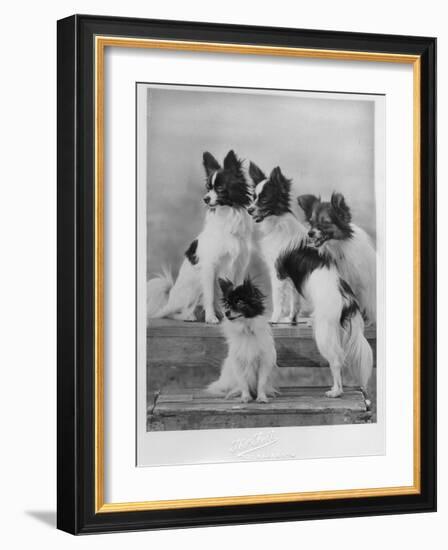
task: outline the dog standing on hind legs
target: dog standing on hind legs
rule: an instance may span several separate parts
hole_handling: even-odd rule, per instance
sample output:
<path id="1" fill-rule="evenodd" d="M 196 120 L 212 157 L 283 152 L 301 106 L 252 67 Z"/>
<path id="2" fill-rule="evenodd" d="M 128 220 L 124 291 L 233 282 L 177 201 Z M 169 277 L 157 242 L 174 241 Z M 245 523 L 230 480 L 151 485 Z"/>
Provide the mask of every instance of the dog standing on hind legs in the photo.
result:
<path id="1" fill-rule="evenodd" d="M 216 395 L 221 395 L 227 397 L 239 396 L 241 401 L 245 403 L 255 398 L 258 402 L 267 403 L 269 397 L 278 393 L 275 385 L 275 381 L 277 373 L 276 352 L 272 331 L 267 320 L 263 315 L 264 311 L 263 296 L 259 289 L 247 278 L 242 285 L 234 287 L 231 281 L 220 278 L 219 282 L 223 295 L 223 304 L 225 315 L 222 327 L 228 346 L 228 354 L 222 366 L 221 373 L 218 380 L 209 385 L 207 392 Z"/>
<path id="2" fill-rule="evenodd" d="M 250 202 L 250 189 L 242 169 L 242 163 L 232 150 L 226 155 L 222 167 L 209 151 L 203 154 L 203 164 L 206 174 L 206 193 L 203 200 L 207 208 L 204 226 L 197 238 L 193 240 L 187 250 L 175 283 L 167 271 L 147 282 L 147 319 L 165 317 L 188 321 L 196 320 L 195 310 L 198 305 L 204 306 L 206 323 L 219 323 L 217 312 L 219 308 L 217 278 L 226 276 L 239 284 L 243 281 L 249 263 L 252 240 L 252 220 L 246 209 Z"/>
<path id="3" fill-rule="evenodd" d="M 356 371 L 362 389 L 366 394 L 373 367 L 373 355 L 372 350 L 364 335 L 364 322 L 358 302 L 349 284 L 340 276 L 336 263 L 331 257 L 321 255 L 317 249 L 308 247 L 302 242 L 292 246 L 281 254 L 276 263 L 278 275 L 281 280 L 288 278 L 293 282 L 298 292 L 305 297 L 312 310 L 314 338 L 320 354 L 328 361 L 333 379 L 333 385 L 326 395 L 333 398 L 341 396 L 343 392 L 342 372 L 343 366 L 349 366 Z"/>

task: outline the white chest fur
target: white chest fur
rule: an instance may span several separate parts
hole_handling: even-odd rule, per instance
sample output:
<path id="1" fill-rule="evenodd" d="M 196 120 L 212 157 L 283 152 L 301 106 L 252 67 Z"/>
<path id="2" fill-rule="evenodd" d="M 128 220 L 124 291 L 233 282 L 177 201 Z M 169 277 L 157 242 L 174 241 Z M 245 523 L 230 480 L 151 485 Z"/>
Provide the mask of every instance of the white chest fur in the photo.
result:
<path id="1" fill-rule="evenodd" d="M 275 365 L 275 349 L 272 332 L 266 318 L 260 316 L 252 319 L 244 319 L 240 321 L 232 322 L 225 321 L 223 324 L 223 329 L 229 348 L 229 355 L 235 358 L 240 365 L 250 365 L 253 367 L 264 361 L 268 360 Z"/>
<path id="2" fill-rule="evenodd" d="M 234 208 L 226 206 L 221 206 L 207 212 L 205 224 L 203 232 L 216 232 L 220 233 L 224 232 L 230 235 L 241 236 L 252 232 L 252 222 L 251 218 L 245 209 L 241 208 Z"/>
<path id="3" fill-rule="evenodd" d="M 292 213 L 288 213 L 281 216 L 269 216 L 259 224 L 260 238 L 260 246 L 262 254 L 266 261 L 271 265 L 274 263 L 281 250 L 295 242 L 299 243 L 303 239 L 306 234 L 306 229 L 297 219 Z"/>
<path id="4" fill-rule="evenodd" d="M 360 303 L 362 309 L 370 322 L 376 322 L 376 252 L 373 244 L 370 238 L 365 231 L 352 223 L 351 227 L 353 232 L 352 238 L 338 241 L 336 240 L 329 241 L 323 245 L 321 253 L 330 255 L 334 260 L 337 266 L 339 274 L 349 283 Z"/>
<path id="5" fill-rule="evenodd" d="M 253 221 L 245 209 L 238 209 L 225 206 L 221 206 L 212 211 L 207 212 L 204 228 L 199 237 L 199 256 L 218 259 L 228 255 L 229 261 L 236 261 L 241 254 L 248 255 L 251 247 Z"/>

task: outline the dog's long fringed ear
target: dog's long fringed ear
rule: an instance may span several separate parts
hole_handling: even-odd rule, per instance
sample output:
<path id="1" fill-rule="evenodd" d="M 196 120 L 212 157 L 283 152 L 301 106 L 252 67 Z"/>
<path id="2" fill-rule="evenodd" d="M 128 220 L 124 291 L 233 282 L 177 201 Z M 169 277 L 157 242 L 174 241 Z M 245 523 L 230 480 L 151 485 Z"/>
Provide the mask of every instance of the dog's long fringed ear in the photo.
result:
<path id="1" fill-rule="evenodd" d="M 263 294 L 259 289 L 252 281 L 250 277 L 246 277 L 244 281 L 242 286 L 246 294 L 251 297 L 261 301 L 265 298 Z"/>
<path id="2" fill-rule="evenodd" d="M 229 170 L 233 170 L 234 172 L 238 172 L 241 168 L 241 162 L 237 157 L 234 151 L 230 150 L 224 159 L 223 165 L 224 169 Z"/>
<path id="3" fill-rule="evenodd" d="M 351 213 L 350 209 L 347 205 L 344 197 L 341 193 L 333 192 L 331 199 L 331 204 L 337 215 L 344 223 L 351 223 Z"/>
<path id="4" fill-rule="evenodd" d="M 219 278 L 218 280 L 220 288 L 222 292 L 224 297 L 227 297 L 229 293 L 233 290 L 233 283 L 228 279 Z"/>
<path id="5" fill-rule="evenodd" d="M 287 179 L 283 174 L 281 171 L 280 167 L 276 166 L 272 171 L 270 175 L 270 180 L 276 184 L 277 185 L 282 187 L 285 191 L 289 191 L 291 186 L 291 180 Z"/>
<path id="6" fill-rule="evenodd" d="M 259 184 L 262 181 L 266 179 L 265 175 L 262 171 L 256 164 L 251 161 L 249 167 L 249 174 L 255 186 Z"/>
<path id="7" fill-rule="evenodd" d="M 218 162 L 211 153 L 207 152 L 203 152 L 203 165 L 205 169 L 207 177 L 210 177 L 213 173 L 221 168 Z"/>
<path id="8" fill-rule="evenodd" d="M 297 198 L 298 203 L 304 212 L 308 221 L 312 215 L 313 209 L 316 203 L 320 202 L 320 199 L 313 195 L 308 194 L 302 195 Z"/>

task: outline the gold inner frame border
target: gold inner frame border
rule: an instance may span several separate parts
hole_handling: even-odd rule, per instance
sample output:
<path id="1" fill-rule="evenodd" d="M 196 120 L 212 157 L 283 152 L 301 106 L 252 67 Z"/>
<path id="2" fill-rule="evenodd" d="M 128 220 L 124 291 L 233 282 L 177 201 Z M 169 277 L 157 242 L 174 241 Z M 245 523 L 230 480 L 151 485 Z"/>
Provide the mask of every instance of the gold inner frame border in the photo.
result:
<path id="1" fill-rule="evenodd" d="M 293 502 L 419 494 L 421 477 L 420 372 L 420 316 L 421 312 L 420 295 L 420 283 L 421 271 L 420 258 L 421 234 L 420 195 L 421 179 L 420 175 L 421 157 L 420 131 L 421 121 L 421 56 L 399 54 L 253 45 L 187 41 L 129 38 L 110 36 L 96 36 L 94 44 L 95 72 L 95 172 L 94 176 L 95 194 L 95 247 L 95 278 L 95 337 L 94 373 L 95 385 L 95 458 L 94 462 L 95 476 L 95 513 L 121 512 L 270 503 Z M 216 53 L 225 53 L 322 59 L 379 62 L 413 64 L 413 200 L 414 238 L 413 253 L 414 342 L 413 357 L 413 462 L 413 485 L 406 486 L 307 492 L 252 495 L 132 502 L 108 503 L 104 501 L 104 263 L 104 59 L 106 47 L 138 48 Z"/>

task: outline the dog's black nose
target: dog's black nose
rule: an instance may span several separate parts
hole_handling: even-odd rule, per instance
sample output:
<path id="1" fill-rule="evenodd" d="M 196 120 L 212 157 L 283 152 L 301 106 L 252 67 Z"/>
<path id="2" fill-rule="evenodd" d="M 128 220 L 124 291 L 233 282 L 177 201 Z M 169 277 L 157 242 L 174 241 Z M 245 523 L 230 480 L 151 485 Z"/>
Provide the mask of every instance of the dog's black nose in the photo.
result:
<path id="1" fill-rule="evenodd" d="M 231 315 L 231 312 L 228 310 L 226 312 L 225 310 L 225 315 L 228 319 Z"/>
<path id="2" fill-rule="evenodd" d="M 204 202 L 207 204 L 209 204 L 210 200 L 210 197 L 206 195 L 206 196 L 203 197 Z"/>
<path id="3" fill-rule="evenodd" d="M 316 231 L 314 229 L 310 229 L 308 233 L 308 235 L 310 238 L 314 238 L 316 235 Z"/>
<path id="4" fill-rule="evenodd" d="M 250 215 L 252 215 L 254 213 L 255 209 L 253 206 L 250 206 L 247 210 Z"/>

